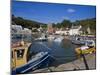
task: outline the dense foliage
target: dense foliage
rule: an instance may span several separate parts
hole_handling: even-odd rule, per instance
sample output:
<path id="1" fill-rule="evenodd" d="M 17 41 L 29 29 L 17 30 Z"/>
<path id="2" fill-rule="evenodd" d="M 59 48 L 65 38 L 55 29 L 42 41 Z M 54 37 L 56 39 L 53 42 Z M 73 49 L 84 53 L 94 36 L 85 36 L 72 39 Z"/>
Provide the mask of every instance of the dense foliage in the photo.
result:
<path id="1" fill-rule="evenodd" d="M 15 24 L 20 25 L 23 27 L 30 28 L 30 29 L 34 27 L 37 28 L 39 28 L 41 24 L 42 25 L 44 24 L 42 23 L 41 23 L 34 21 L 22 18 L 23 17 L 15 17 L 13 14 L 12 17 L 12 24 L 15 25 Z"/>
<path id="2" fill-rule="evenodd" d="M 79 20 L 75 21 L 74 24 L 75 25 L 82 25 L 84 31 L 87 31 L 85 30 L 89 27 L 91 30 L 91 32 L 96 33 L 96 18 L 90 18 L 92 19 Z"/>
<path id="3" fill-rule="evenodd" d="M 58 23 L 52 23 L 52 26 L 55 28 L 71 28 L 72 25 L 77 25 L 75 26 L 81 25 L 83 30 L 86 32 L 88 27 L 90 28 L 91 32 L 96 33 L 96 18 L 91 18 L 91 19 L 77 20 L 74 22 L 72 22 L 69 20 L 64 19 L 62 22 Z M 41 23 L 34 21 L 25 19 L 21 17 L 15 17 L 13 14 L 12 17 L 12 24 L 14 24 L 14 23 L 18 25 L 21 25 L 23 27 L 30 28 L 30 29 L 34 27 L 37 28 L 39 28 L 41 24 L 42 29 L 43 27 L 44 29 L 47 28 L 47 24 Z"/>

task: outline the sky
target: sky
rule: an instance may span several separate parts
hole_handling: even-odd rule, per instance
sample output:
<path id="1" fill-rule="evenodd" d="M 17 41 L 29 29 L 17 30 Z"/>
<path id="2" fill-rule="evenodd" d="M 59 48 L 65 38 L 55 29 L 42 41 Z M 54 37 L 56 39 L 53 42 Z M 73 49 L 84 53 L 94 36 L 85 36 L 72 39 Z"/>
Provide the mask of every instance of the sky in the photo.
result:
<path id="1" fill-rule="evenodd" d="M 16 1 L 15 1 L 12 1 L 12 9 L 11 7 L 12 11 L 11 9 L 12 14 L 13 14 L 17 17 L 22 17 L 26 19 L 31 19 L 29 20 L 37 21 L 43 23 L 56 23 L 60 22 L 59 23 L 65 19 L 67 19 L 71 21 L 72 22 L 77 21 L 75 20 L 80 20 L 90 18 L 96 18 L 96 8 L 95 6 L 81 5 L 65 4 L 49 3 L 33 2 Z"/>

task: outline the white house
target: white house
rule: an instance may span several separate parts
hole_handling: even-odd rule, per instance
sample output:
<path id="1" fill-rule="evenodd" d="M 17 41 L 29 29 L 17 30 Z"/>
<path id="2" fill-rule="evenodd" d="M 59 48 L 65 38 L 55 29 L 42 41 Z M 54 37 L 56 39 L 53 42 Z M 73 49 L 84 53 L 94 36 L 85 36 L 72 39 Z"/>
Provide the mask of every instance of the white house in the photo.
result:
<path id="1" fill-rule="evenodd" d="M 55 31 L 55 34 L 62 35 L 68 35 L 68 31 L 66 30 L 58 30 L 60 31 Z"/>
<path id="2" fill-rule="evenodd" d="M 83 32 L 81 31 L 80 31 L 82 27 L 81 25 L 79 26 L 72 26 L 70 30 L 69 31 L 69 35 L 79 35 Z"/>

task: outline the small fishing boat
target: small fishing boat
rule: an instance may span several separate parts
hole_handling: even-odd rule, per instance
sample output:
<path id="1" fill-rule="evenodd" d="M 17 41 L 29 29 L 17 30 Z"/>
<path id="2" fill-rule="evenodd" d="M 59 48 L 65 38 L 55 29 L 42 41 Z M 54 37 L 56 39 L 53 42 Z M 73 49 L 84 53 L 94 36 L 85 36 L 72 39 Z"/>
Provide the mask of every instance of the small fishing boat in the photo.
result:
<path id="1" fill-rule="evenodd" d="M 63 42 L 61 41 L 65 38 L 61 37 L 57 37 L 59 38 L 55 38 L 54 41 L 55 42 L 60 42 L 58 43 Z"/>
<path id="2" fill-rule="evenodd" d="M 53 35 L 49 35 L 48 38 L 48 40 L 53 40 L 57 38 Z"/>
<path id="3" fill-rule="evenodd" d="M 12 73 L 13 75 L 17 74 L 21 74 L 29 72 L 29 71 L 34 70 L 38 68 L 39 68 L 44 65 L 47 66 L 49 63 L 51 59 L 51 58 L 48 52 L 31 53 L 31 55 L 29 51 L 30 50 L 28 50 L 31 45 L 30 43 L 26 43 L 26 44 L 23 42 L 20 43 L 22 44 L 13 45 L 12 48 Z"/>
<path id="4" fill-rule="evenodd" d="M 47 41 L 48 39 L 46 35 L 44 34 L 42 34 L 41 37 L 34 39 L 36 41 Z"/>
<path id="5" fill-rule="evenodd" d="M 85 41 L 84 41 L 72 40 L 72 43 L 78 45 L 85 45 Z"/>
<path id="6" fill-rule="evenodd" d="M 82 39 L 77 37 L 77 38 L 72 39 L 72 43 L 78 45 L 85 45 L 86 41 Z"/>
<path id="7" fill-rule="evenodd" d="M 35 41 L 47 41 L 49 39 L 42 37 L 38 38 L 36 38 Z"/>
<path id="8" fill-rule="evenodd" d="M 91 47 L 95 47 L 95 41 L 93 40 L 86 40 L 86 41 L 85 45 Z"/>
<path id="9" fill-rule="evenodd" d="M 96 51 L 95 47 L 83 46 L 81 47 L 75 49 L 75 50 L 77 54 L 90 54 L 95 52 Z"/>

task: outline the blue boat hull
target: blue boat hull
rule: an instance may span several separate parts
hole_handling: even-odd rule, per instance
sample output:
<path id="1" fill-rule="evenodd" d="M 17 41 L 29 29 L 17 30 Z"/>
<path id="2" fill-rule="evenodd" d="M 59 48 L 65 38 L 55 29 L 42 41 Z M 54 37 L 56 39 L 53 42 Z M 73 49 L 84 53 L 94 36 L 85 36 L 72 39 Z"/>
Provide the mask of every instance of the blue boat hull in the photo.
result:
<path id="1" fill-rule="evenodd" d="M 27 64 L 21 67 L 17 68 L 16 69 L 12 71 L 12 75 L 20 74 L 27 73 L 33 70 L 35 70 L 43 66 L 47 66 L 50 62 L 52 59 L 50 55 L 46 55 L 42 57 L 42 58 L 35 61 Z"/>

